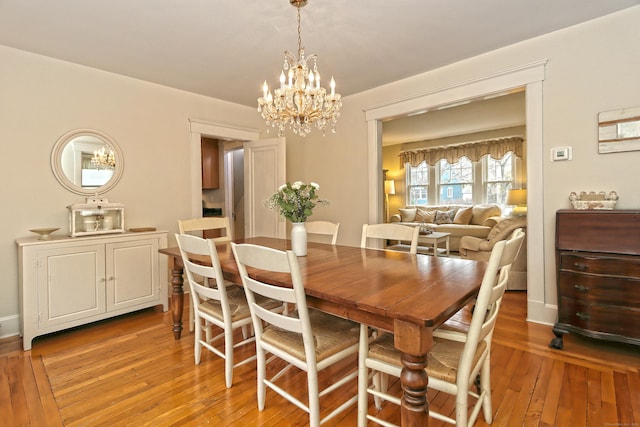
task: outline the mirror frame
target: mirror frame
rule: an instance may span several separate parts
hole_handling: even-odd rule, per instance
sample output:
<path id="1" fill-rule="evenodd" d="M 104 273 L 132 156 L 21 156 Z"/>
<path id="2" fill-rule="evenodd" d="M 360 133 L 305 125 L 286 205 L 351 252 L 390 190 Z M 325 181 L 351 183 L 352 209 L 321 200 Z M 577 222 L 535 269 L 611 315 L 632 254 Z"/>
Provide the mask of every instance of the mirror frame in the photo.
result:
<path id="1" fill-rule="evenodd" d="M 120 148 L 112 138 L 106 134 L 97 130 L 87 129 L 78 129 L 69 132 L 60 137 L 54 146 L 51 155 L 51 167 L 54 175 L 60 184 L 68 190 L 76 194 L 89 196 L 102 194 L 112 189 L 118 183 L 122 176 L 124 169 L 124 157 Z M 116 157 L 116 164 L 113 175 L 109 181 L 102 186 L 90 189 L 84 188 L 74 183 L 66 176 L 62 167 L 61 159 L 62 153 L 68 143 L 72 140 L 81 136 L 91 136 L 103 140 L 113 151 Z"/>

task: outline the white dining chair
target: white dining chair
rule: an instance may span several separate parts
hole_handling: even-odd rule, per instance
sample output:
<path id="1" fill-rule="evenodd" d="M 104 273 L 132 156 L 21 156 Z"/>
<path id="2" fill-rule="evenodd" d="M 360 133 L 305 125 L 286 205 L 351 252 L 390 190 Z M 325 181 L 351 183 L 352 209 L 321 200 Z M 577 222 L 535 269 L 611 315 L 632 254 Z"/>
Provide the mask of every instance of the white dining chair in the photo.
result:
<path id="1" fill-rule="evenodd" d="M 354 356 L 353 367 L 340 378 L 330 378 L 331 385 L 319 391 L 318 376 L 320 372 L 358 353 L 358 323 L 324 313 L 307 307 L 305 291 L 297 256 L 291 251 L 281 251 L 257 245 L 231 243 L 233 251 L 247 296 L 255 330 L 257 359 L 257 403 L 260 411 L 264 410 L 267 387 L 308 413 L 310 426 L 316 427 L 357 403 L 357 396 L 346 396 L 342 403 L 320 420 L 320 398 L 333 392 L 338 393 L 336 399 L 340 399 L 338 388 L 357 378 L 357 361 Z M 285 389 L 287 381 L 277 381 L 293 366 L 307 372 L 308 403 L 304 403 Z M 296 307 L 287 314 L 277 314 L 263 308 L 258 300 L 259 296 L 276 299 Z M 281 285 L 283 272 L 291 281 L 292 287 L 273 285 L 248 274 L 248 270 L 260 270 L 260 277 L 267 277 L 273 272 Z M 267 379 L 267 367 L 266 352 L 288 364 L 272 376 Z"/>
<path id="2" fill-rule="evenodd" d="M 370 239 L 382 240 L 384 246 L 387 240 L 391 240 L 398 241 L 398 243 L 384 248 L 387 250 L 402 251 L 407 251 L 411 254 L 416 254 L 419 234 L 419 227 L 415 226 L 411 226 L 389 223 L 383 223 L 379 224 L 363 224 L 361 240 L 361 248 L 373 248 L 377 249 L 378 247 L 369 244 Z M 406 242 L 410 245 L 407 247 Z"/>
<path id="3" fill-rule="evenodd" d="M 234 349 L 255 342 L 255 336 L 250 336 L 245 332 L 241 341 L 234 343 L 234 331 L 240 328 L 251 329 L 251 316 L 247 301 L 242 287 L 228 282 L 223 277 L 214 241 L 184 234 L 175 234 L 177 240 L 191 292 L 191 304 L 193 308 L 195 321 L 194 354 L 195 364 L 199 365 L 201 358 L 201 347 L 206 348 L 225 360 L 225 381 L 227 389 L 232 386 L 234 368 L 256 359 L 255 353 L 234 365 Z M 268 310 L 275 310 L 282 309 L 282 305 L 277 301 L 260 298 L 259 303 Z M 212 336 L 211 325 L 221 328 L 222 332 L 216 336 Z M 215 345 L 222 338 L 224 348 L 222 352 Z M 204 283 L 198 281 L 203 279 Z"/>
<path id="4" fill-rule="evenodd" d="M 336 245 L 340 223 L 335 223 L 327 221 L 306 221 L 306 230 L 308 234 L 313 234 L 317 235 L 330 236 L 332 245 Z"/>
<path id="5" fill-rule="evenodd" d="M 490 424 L 492 420 L 491 388 L 490 383 L 490 351 L 493 332 L 502 297 L 506 288 L 510 268 L 516 257 L 525 235 L 521 234 L 513 239 L 497 243 L 493 249 L 480 288 L 468 332 L 464 335 L 456 331 L 437 337 L 434 333 L 433 346 L 428 355 L 426 371 L 429 388 L 455 396 L 456 407 L 454 419 L 439 412 L 431 405 L 429 409 L 429 416 L 460 427 L 469 427 L 474 424 L 481 409 L 486 423 Z M 385 377 L 389 375 L 399 378 L 402 370 L 401 355 L 394 347 L 393 334 L 384 334 L 372 340 L 369 339 L 369 328 L 365 325 L 361 325 L 359 361 L 359 387 L 358 426 L 363 427 L 370 421 L 386 426 L 394 425 L 368 413 L 368 394 L 373 395 L 376 407 L 380 410 L 382 401 L 386 401 L 401 405 L 401 398 L 388 392 Z M 480 377 L 480 389 L 477 394 L 472 387 L 478 374 Z M 476 402 L 470 405 L 470 398 Z"/>
<path id="6" fill-rule="evenodd" d="M 219 230 L 221 235 L 222 236 L 210 238 L 216 242 L 227 242 L 232 240 L 230 222 L 228 217 L 204 217 L 200 218 L 195 218 L 178 220 L 178 228 L 180 234 L 195 234 L 192 232 L 202 232 L 212 230 Z M 198 234 L 202 237 L 202 234 Z"/>
<path id="7" fill-rule="evenodd" d="M 200 237 L 206 237 L 206 232 L 216 230 L 220 236 L 211 238 L 212 241 L 217 242 L 227 242 L 231 240 L 231 232 L 229 218 L 227 217 L 204 217 L 200 218 L 195 218 L 178 220 L 178 228 L 180 234 L 187 234 L 196 235 Z M 189 309 L 189 330 L 190 332 L 194 330 L 194 313 L 193 308 L 190 304 Z M 188 288 L 186 292 L 191 292 Z"/>

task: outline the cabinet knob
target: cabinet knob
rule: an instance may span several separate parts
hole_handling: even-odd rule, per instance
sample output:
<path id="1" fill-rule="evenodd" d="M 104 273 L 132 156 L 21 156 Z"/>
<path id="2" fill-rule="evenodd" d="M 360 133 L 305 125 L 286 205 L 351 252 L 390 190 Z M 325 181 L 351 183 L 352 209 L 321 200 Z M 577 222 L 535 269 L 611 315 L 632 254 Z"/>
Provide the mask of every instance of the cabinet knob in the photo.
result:
<path id="1" fill-rule="evenodd" d="M 110 276 L 106 279 L 109 281 L 113 281 L 114 279 L 114 277 L 112 276 Z"/>
<path id="2" fill-rule="evenodd" d="M 103 277 L 102 277 L 98 280 L 102 283 L 106 282 L 106 279 Z"/>
<path id="3" fill-rule="evenodd" d="M 589 288 L 583 285 L 577 284 L 573 286 L 575 287 L 574 288 L 580 292 L 588 293 Z"/>
<path id="4" fill-rule="evenodd" d="M 586 264 L 578 263 L 574 263 L 574 266 L 577 270 L 582 271 L 586 271 L 588 269 L 588 265 Z"/>

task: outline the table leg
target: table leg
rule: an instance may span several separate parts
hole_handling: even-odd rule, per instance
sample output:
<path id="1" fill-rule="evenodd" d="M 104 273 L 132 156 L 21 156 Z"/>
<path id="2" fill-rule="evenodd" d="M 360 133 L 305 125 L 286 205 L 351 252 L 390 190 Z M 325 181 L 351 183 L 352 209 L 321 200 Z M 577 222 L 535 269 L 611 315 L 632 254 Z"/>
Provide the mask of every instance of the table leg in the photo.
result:
<path id="1" fill-rule="evenodd" d="M 401 404 L 401 426 L 406 427 L 429 426 L 427 391 L 428 379 L 425 369 L 427 365 L 427 355 L 433 345 L 432 329 L 399 320 L 394 320 L 394 345 L 401 353 L 401 361 L 403 366 L 400 377 L 403 394 Z"/>
<path id="2" fill-rule="evenodd" d="M 448 235 L 446 238 L 445 244 L 446 242 L 446 255 L 449 256 L 450 254 L 450 238 Z"/>
<path id="3" fill-rule="evenodd" d="M 415 356 L 406 353 L 402 353 L 401 359 L 403 366 L 401 373 L 401 382 L 403 391 L 401 411 L 401 425 L 405 427 L 409 426 L 413 427 L 429 425 L 429 416 L 428 418 L 429 404 L 426 395 L 428 384 L 428 378 L 425 370 L 427 363 L 427 355 Z"/>
<path id="4" fill-rule="evenodd" d="M 171 273 L 172 293 L 171 304 L 173 323 L 173 329 L 174 337 L 176 340 L 180 339 L 182 330 L 182 316 L 184 304 L 183 277 L 183 269 L 174 265 L 171 268 Z"/>

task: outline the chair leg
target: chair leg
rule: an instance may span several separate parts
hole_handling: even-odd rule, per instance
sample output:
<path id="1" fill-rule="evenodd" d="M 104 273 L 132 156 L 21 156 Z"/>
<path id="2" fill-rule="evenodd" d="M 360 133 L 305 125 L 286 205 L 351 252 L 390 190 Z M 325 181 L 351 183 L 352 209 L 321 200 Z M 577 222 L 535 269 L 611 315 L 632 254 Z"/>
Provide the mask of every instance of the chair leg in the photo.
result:
<path id="1" fill-rule="evenodd" d="M 265 380 L 266 370 L 265 352 L 262 348 L 258 347 L 256 348 L 257 364 L 257 400 L 259 412 L 263 410 L 265 406 L 266 386 L 264 380 Z"/>
<path id="2" fill-rule="evenodd" d="M 319 403 L 318 380 L 317 371 L 313 365 L 309 363 L 308 366 L 307 376 L 308 384 L 309 422 L 310 427 L 320 427 L 320 407 Z"/>
<path id="3" fill-rule="evenodd" d="M 367 423 L 368 403 L 368 396 L 367 389 L 369 381 L 368 380 L 368 369 L 366 366 L 366 359 L 368 351 L 368 326 L 361 324 L 360 327 L 360 333 L 358 359 L 358 413 L 357 417 L 358 421 L 358 427 L 366 427 Z"/>
<path id="4" fill-rule="evenodd" d="M 201 347 L 202 347 L 200 342 L 202 334 L 202 325 L 200 321 L 199 321 L 195 324 L 194 347 L 194 357 L 195 363 L 197 366 L 200 362 L 201 356 Z"/>
<path id="5" fill-rule="evenodd" d="M 224 334 L 225 358 L 225 380 L 227 388 L 231 388 L 233 380 L 234 352 L 233 344 L 234 346 L 233 337 L 233 329 L 229 326 L 225 328 Z"/>
<path id="6" fill-rule="evenodd" d="M 491 395 L 490 372 L 490 362 L 489 357 L 487 357 L 481 369 L 481 386 L 482 390 L 485 394 L 483 402 L 483 413 L 486 424 L 491 424 L 492 420 L 492 404 Z"/>

